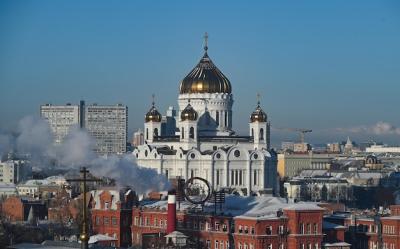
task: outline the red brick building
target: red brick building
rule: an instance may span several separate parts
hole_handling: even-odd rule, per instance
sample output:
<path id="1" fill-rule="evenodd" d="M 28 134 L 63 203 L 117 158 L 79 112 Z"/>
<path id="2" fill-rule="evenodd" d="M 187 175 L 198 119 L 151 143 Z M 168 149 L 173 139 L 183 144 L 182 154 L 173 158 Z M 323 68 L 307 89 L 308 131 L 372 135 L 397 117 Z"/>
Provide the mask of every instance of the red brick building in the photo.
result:
<path id="1" fill-rule="evenodd" d="M 7 198 L 2 204 L 2 215 L 8 220 L 12 222 L 19 221 L 26 221 L 28 217 L 29 213 L 32 207 L 34 215 L 37 219 L 42 220 L 47 218 L 47 207 L 44 202 L 26 197 L 19 197 L 13 196 Z"/>
<path id="2" fill-rule="evenodd" d="M 338 214 L 334 214 L 325 218 L 328 222 L 342 225 L 346 228 L 344 238 L 344 242 L 352 244 L 352 248 L 360 248 L 377 249 L 381 248 L 386 249 L 400 249 L 400 216 L 395 215 L 389 216 L 384 216 L 376 215 L 372 216 L 360 215 L 356 215 L 348 213 L 342 213 Z M 342 237 L 341 233 L 338 237 Z"/>
<path id="3" fill-rule="evenodd" d="M 181 208 L 177 210 L 176 229 L 188 236 L 192 244 L 197 248 L 224 249 L 230 248 L 243 249 L 256 249 L 295 248 L 314 249 L 321 248 L 322 238 L 322 225 L 323 209 L 313 204 L 288 204 L 280 199 L 272 197 L 248 197 L 228 196 L 222 210 L 218 210 L 215 215 L 213 205 L 206 205 L 202 212 L 185 202 L 181 203 Z M 146 235 L 154 235 L 162 241 L 168 224 L 166 201 L 145 203 L 133 209 L 132 216 L 133 223 L 132 228 L 132 245 L 138 245 L 145 244 Z"/>
<path id="4" fill-rule="evenodd" d="M 136 193 L 128 188 L 121 189 L 117 188 L 104 188 L 92 191 L 90 204 L 92 208 L 91 210 L 92 222 L 92 234 L 102 234 L 116 238 L 115 246 L 120 247 L 118 246 L 126 247 L 131 245 L 132 240 L 131 235 L 132 213 L 132 208 L 137 202 Z"/>

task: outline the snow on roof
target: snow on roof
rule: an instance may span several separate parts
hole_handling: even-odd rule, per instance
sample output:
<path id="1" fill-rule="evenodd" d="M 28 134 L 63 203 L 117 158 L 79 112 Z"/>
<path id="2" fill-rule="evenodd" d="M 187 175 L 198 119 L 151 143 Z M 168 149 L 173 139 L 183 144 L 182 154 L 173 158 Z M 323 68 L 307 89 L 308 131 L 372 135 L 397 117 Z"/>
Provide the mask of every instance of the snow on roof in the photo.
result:
<path id="1" fill-rule="evenodd" d="M 344 226 L 333 223 L 325 221 L 323 221 L 323 229 L 336 229 L 347 228 Z"/>
<path id="2" fill-rule="evenodd" d="M 88 242 L 90 244 L 92 244 L 103 241 L 114 241 L 118 240 L 116 238 L 101 234 L 95 234 L 97 235 L 90 236 L 90 238 Z"/>
<path id="3" fill-rule="evenodd" d="M 223 205 L 223 213 L 229 216 L 233 216 L 236 218 L 268 219 L 277 217 L 277 211 L 284 209 L 289 210 L 325 210 L 312 203 L 290 203 L 288 204 L 284 198 L 271 197 L 269 196 L 247 197 L 232 195 L 226 195 L 225 202 Z M 146 208 L 167 208 L 167 203 L 166 199 L 161 201 L 143 201 L 142 206 Z M 180 202 L 180 210 L 190 210 L 196 206 L 186 201 Z M 207 202 L 204 207 L 204 213 L 214 213 L 214 204 Z"/>
<path id="4" fill-rule="evenodd" d="M 386 217 L 381 217 L 381 219 L 389 219 L 396 220 L 400 220 L 400 216 L 388 216 Z"/>

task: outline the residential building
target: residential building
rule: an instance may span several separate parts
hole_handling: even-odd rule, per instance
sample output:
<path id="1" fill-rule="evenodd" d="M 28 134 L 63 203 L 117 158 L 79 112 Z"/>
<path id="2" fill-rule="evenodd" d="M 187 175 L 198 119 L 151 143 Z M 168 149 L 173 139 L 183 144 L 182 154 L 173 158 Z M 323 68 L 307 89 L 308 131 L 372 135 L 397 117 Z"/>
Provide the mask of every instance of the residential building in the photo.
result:
<path id="1" fill-rule="evenodd" d="M 133 246 L 142 246 L 146 244 L 145 248 L 157 247 L 157 243 L 168 233 L 167 229 L 171 222 L 176 223 L 176 231 L 180 232 L 187 236 L 190 243 L 198 248 L 222 249 L 229 248 L 243 249 L 288 248 L 306 248 L 316 249 L 321 248 L 323 238 L 322 225 L 323 209 L 314 204 L 294 203 L 289 204 L 278 198 L 261 196 L 253 197 L 227 196 L 222 209 L 214 210 L 214 206 L 210 204 L 205 205 L 202 212 L 185 202 L 181 203 L 176 212 L 176 220 L 172 220 L 168 210 L 171 206 L 164 201 L 144 203 L 133 209 L 132 218 L 132 242 Z M 150 235 L 154 238 L 150 245 L 147 239 Z"/>
<path id="2" fill-rule="evenodd" d="M 81 110 L 79 105 L 72 105 L 68 103 L 65 105 L 56 105 L 46 104 L 40 106 L 40 116 L 48 122 L 52 131 L 54 138 L 54 142 L 57 144 L 61 143 L 68 134 L 71 128 L 71 127 L 75 126 L 80 127 L 80 116 Z"/>
<path id="3" fill-rule="evenodd" d="M 86 106 L 84 101 L 80 101 L 80 105 L 73 105 L 69 104 L 63 105 L 52 105 L 48 104 L 40 106 L 41 117 L 47 120 L 53 133 L 56 145 L 62 142 L 69 133 L 71 128 L 75 126 L 77 127 L 84 128 L 90 135 L 94 139 L 95 143 L 93 150 L 100 155 L 111 154 L 119 154 L 126 153 L 127 147 L 127 135 L 128 107 L 120 104 L 116 105 L 99 105 L 95 104 Z"/>
<path id="4" fill-rule="evenodd" d="M 24 160 L 6 160 L 8 161 L 0 162 L 0 183 L 11 183 L 16 184 L 26 180 L 30 178 L 32 174 L 32 168 L 29 162 L 30 161 Z"/>
<path id="5" fill-rule="evenodd" d="M 290 178 L 300 174 L 301 171 L 307 169 L 330 169 L 334 156 L 330 154 L 324 154 L 314 153 L 311 151 L 307 153 L 286 153 L 278 154 L 278 165 L 277 169 L 280 179 L 286 178 Z"/>
<path id="6" fill-rule="evenodd" d="M 91 203 L 92 229 L 94 234 L 100 234 L 113 237 L 115 240 L 114 246 L 120 247 L 126 247 L 130 246 L 132 241 L 131 237 L 132 213 L 132 209 L 137 202 L 137 197 L 135 192 L 128 188 L 103 188 L 91 191 Z"/>
<path id="7" fill-rule="evenodd" d="M 95 140 L 95 144 L 94 151 L 98 154 L 102 155 L 109 154 L 121 154 L 126 153 L 127 137 L 128 107 L 123 105 L 120 104 L 112 106 L 89 105 L 85 106 L 85 129 Z"/>
<path id="8" fill-rule="evenodd" d="M 138 129 L 135 133 L 134 131 L 132 142 L 133 147 L 137 147 L 144 144 L 144 135 L 142 130 L 140 129 Z"/>
<path id="9" fill-rule="evenodd" d="M 47 218 L 47 208 L 45 203 L 41 201 L 32 199 L 31 198 L 23 197 L 12 196 L 3 201 L 2 206 L 2 214 L 4 215 L 5 219 L 12 222 L 17 221 L 27 221 L 30 212 L 33 212 L 35 217 L 41 220 Z"/>

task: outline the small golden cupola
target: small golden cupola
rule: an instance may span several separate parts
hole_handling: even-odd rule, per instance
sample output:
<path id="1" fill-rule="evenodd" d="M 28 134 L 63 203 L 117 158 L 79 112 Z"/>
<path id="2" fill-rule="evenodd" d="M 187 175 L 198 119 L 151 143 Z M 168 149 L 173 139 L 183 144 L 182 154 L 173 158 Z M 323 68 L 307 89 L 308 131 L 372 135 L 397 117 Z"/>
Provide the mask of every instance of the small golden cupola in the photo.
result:
<path id="1" fill-rule="evenodd" d="M 181 81 L 180 86 L 180 94 L 203 93 L 232 93 L 231 84 L 227 77 L 216 67 L 209 57 L 207 53 L 208 48 L 207 43 L 208 36 L 206 32 L 204 39 L 205 38 L 204 54 L 200 61 L 185 78 Z"/>
<path id="2" fill-rule="evenodd" d="M 267 122 L 267 115 L 262 109 L 260 106 L 260 101 L 258 100 L 256 109 L 254 110 L 250 116 L 250 121 L 251 123 L 256 122 Z M 258 97 L 259 99 L 259 94 Z"/>
<path id="3" fill-rule="evenodd" d="M 198 117 L 198 114 L 190 104 L 189 102 L 188 104 L 185 108 L 181 113 L 181 121 L 196 121 Z"/>
<path id="4" fill-rule="evenodd" d="M 154 98 L 154 94 L 153 96 L 152 107 L 150 109 L 146 114 L 145 117 L 145 122 L 161 122 L 162 118 L 162 115 L 160 114 L 155 106 Z"/>

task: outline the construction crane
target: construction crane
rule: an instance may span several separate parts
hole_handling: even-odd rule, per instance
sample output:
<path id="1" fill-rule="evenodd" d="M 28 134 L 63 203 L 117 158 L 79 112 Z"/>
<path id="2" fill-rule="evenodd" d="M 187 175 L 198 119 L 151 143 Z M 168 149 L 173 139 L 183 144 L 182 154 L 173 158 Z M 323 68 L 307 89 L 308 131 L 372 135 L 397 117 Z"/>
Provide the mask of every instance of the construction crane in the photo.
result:
<path id="1" fill-rule="evenodd" d="M 278 128 L 276 129 L 281 130 L 290 131 L 299 132 L 300 136 L 300 142 L 303 143 L 304 143 L 305 139 L 305 134 L 308 133 L 312 132 L 312 130 L 311 129 L 307 129 L 293 128 Z"/>

